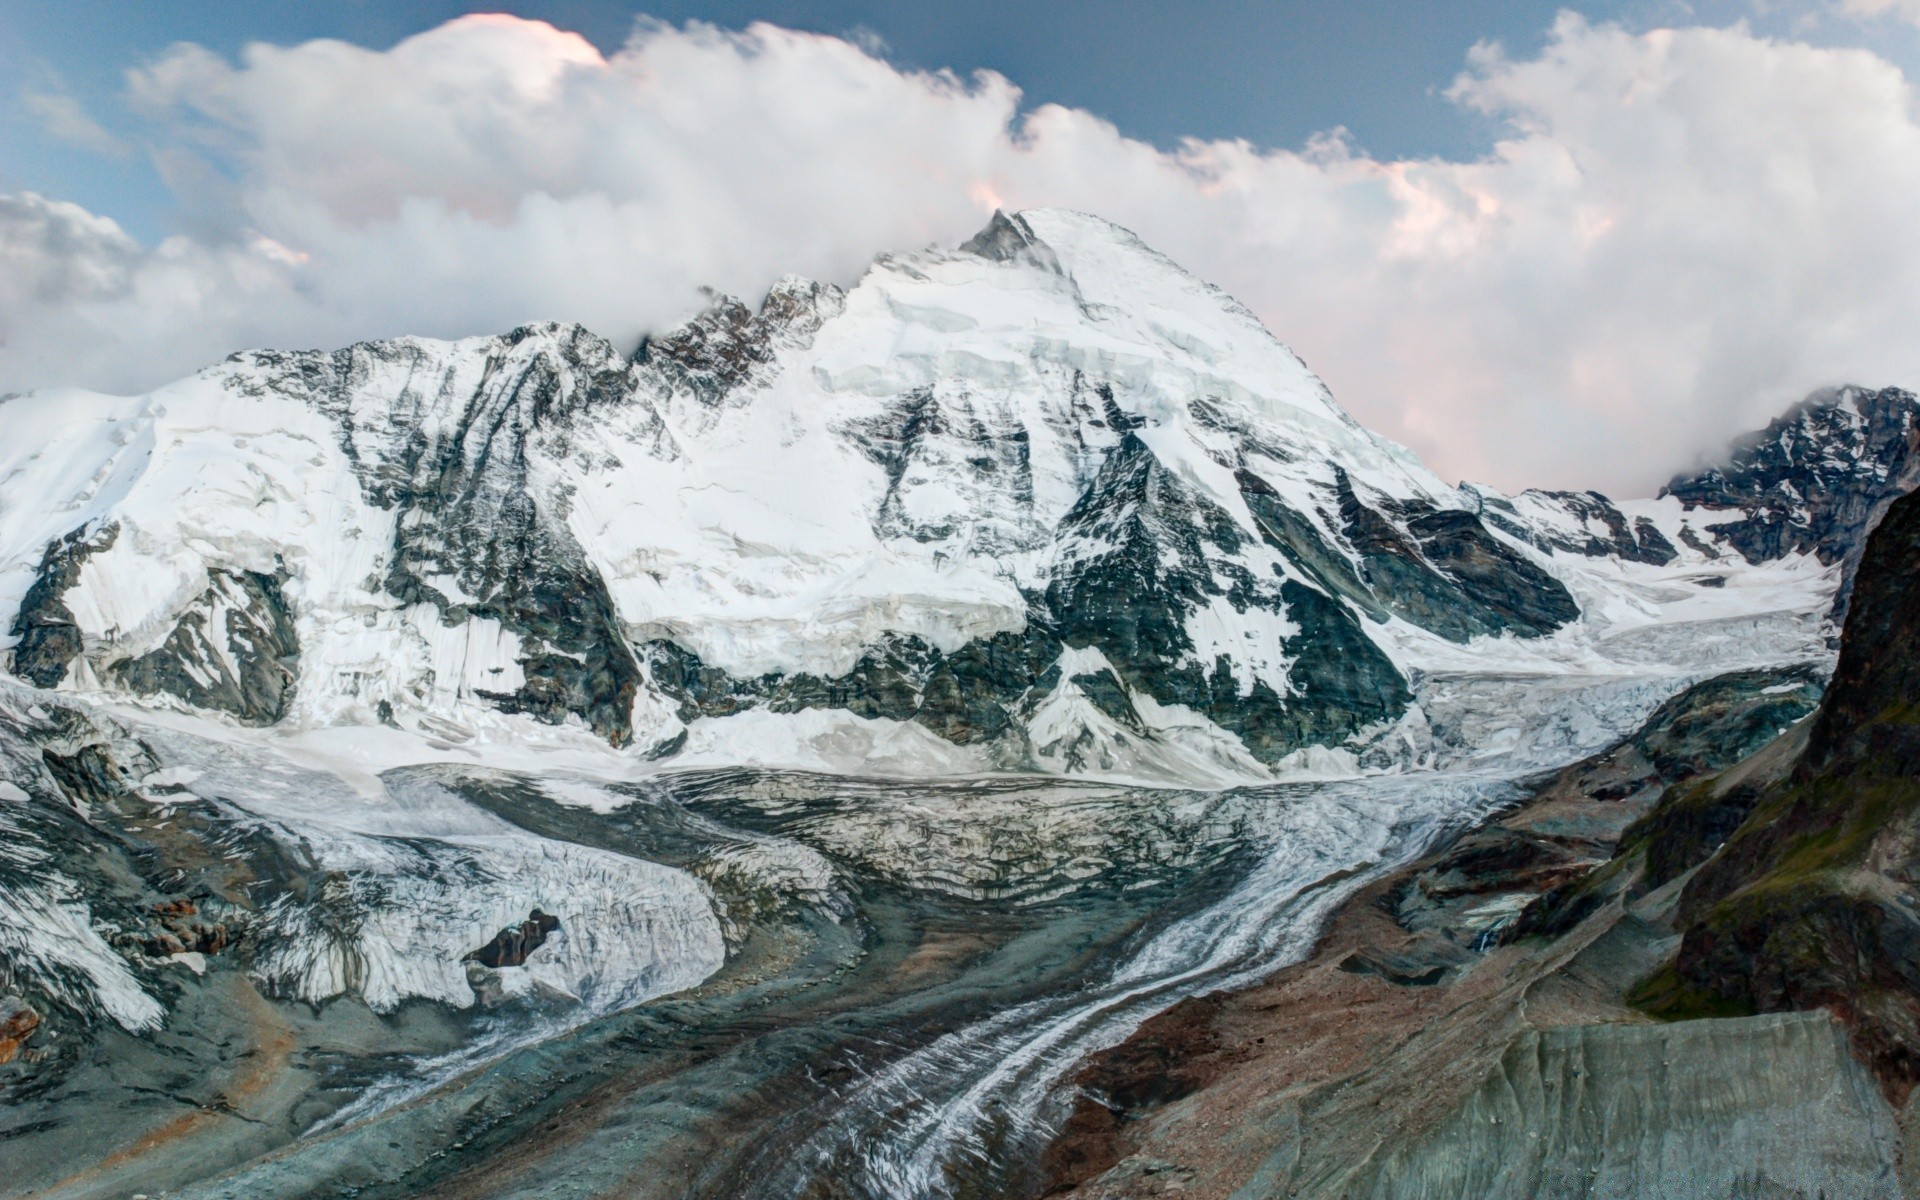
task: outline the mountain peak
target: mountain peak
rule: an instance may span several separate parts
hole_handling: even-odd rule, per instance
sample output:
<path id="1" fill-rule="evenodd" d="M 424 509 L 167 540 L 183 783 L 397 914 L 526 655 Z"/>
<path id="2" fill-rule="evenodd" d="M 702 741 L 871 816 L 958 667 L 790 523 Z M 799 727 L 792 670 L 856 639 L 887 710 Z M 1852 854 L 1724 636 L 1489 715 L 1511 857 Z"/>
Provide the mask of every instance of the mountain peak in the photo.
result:
<path id="1" fill-rule="evenodd" d="M 986 226 L 959 247 L 960 251 L 1002 263 L 1025 262 L 1058 272 L 1060 268 L 1058 261 L 1035 233 L 1023 214 L 1009 215 L 997 208 Z"/>
<path id="2" fill-rule="evenodd" d="M 1920 398 L 1901 388 L 1870 389 L 1850 386 L 1815 392 L 1762 429 L 1734 442 L 1726 461 L 1690 476 L 1675 477 L 1662 491 L 1690 508 L 1725 511 L 1729 519 L 1714 526 L 1750 562 L 1768 561 L 1790 553 L 1811 553 L 1829 565 L 1847 559 L 1893 500 L 1920 483 Z"/>

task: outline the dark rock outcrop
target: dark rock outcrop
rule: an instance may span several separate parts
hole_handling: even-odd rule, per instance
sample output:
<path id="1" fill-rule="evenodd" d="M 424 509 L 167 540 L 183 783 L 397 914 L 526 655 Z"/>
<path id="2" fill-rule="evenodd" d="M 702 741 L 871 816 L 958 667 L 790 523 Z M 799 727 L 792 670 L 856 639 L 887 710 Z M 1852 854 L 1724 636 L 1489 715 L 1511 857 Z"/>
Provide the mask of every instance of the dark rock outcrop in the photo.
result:
<path id="1" fill-rule="evenodd" d="M 642 645 L 641 652 L 654 685 L 677 703 L 680 718 L 689 721 L 702 716 L 722 717 L 764 705 L 777 713 L 817 708 L 842 709 L 863 717 L 919 722 L 950 742 L 967 744 L 991 740 L 1012 727 L 1013 715 L 1033 692 L 1049 690 L 1059 676 L 1051 668 L 1060 651 L 1040 626 L 1031 623 L 1026 633 L 1005 633 L 970 642 L 948 655 L 918 637 L 888 635 L 866 650 L 847 674 L 829 677 L 804 672 L 741 678 L 704 663 L 698 655 L 664 639 Z"/>
<path id="2" fill-rule="evenodd" d="M 1023 215 L 1016 213 L 1010 215 L 996 208 L 988 224 L 960 247 L 961 252 L 975 254 L 996 262 L 1026 261 L 1058 271 L 1060 267 L 1053 250 L 1036 234 Z"/>
<path id="3" fill-rule="evenodd" d="M 90 534 L 83 527 L 48 545 L 35 580 L 26 593 L 9 631 L 19 639 L 13 650 L 13 673 L 47 689 L 59 685 L 70 663 L 83 652 L 83 638 L 62 596 L 78 581 L 81 566 L 93 554 L 111 548 L 118 534 L 118 524 L 111 524 Z"/>
<path id="4" fill-rule="evenodd" d="M 1243 467 L 1235 472 L 1241 495 L 1259 527 L 1264 540 L 1325 592 L 1351 603 L 1376 623 L 1386 621 L 1391 610 L 1357 574 L 1347 557 L 1328 545 L 1311 521 L 1287 505 L 1270 483 Z"/>
<path id="5" fill-rule="evenodd" d="M 524 965 L 530 955 L 545 943 L 561 926 L 558 918 L 535 907 L 524 922 L 503 929 L 485 945 L 466 956 L 466 961 L 475 962 L 489 968 L 515 967 Z"/>
<path id="6" fill-rule="evenodd" d="M 1846 563 L 1835 612 L 1844 612 L 1851 581 L 1866 535 L 1893 501 L 1920 485 L 1920 397 L 1897 387 L 1877 391 L 1847 387 L 1815 394 L 1758 432 L 1736 442 L 1728 463 L 1672 480 L 1663 491 L 1689 506 L 1726 512 L 1729 519 L 1709 526 L 1750 562 L 1770 561 L 1797 552 L 1814 554 L 1824 563 Z"/>
<path id="7" fill-rule="evenodd" d="M 112 664 L 111 675 L 127 689 L 139 695 L 171 694 L 198 708 L 227 712 L 248 725 L 272 725 L 285 715 L 297 686 L 300 648 L 292 614 L 276 576 L 253 572 L 214 570 L 207 591 L 187 608 L 161 646 L 142 656 Z"/>
<path id="8" fill-rule="evenodd" d="M 1058 569 L 1043 598 L 1052 628 L 1067 646 L 1099 648 L 1127 686 L 1165 703 L 1184 704 L 1238 735 L 1256 757 L 1271 763 L 1303 745 L 1334 742 L 1404 712 L 1412 699 L 1404 680 L 1343 604 L 1292 579 L 1261 579 L 1240 563 L 1246 536 L 1230 517 L 1169 471 L 1137 436 L 1129 432 L 1060 526 Z M 1278 648 L 1291 661 L 1288 696 L 1279 695 L 1262 679 L 1241 680 L 1223 656 L 1210 663 L 1199 661 L 1185 624 L 1188 616 L 1216 602 L 1283 613 L 1299 629 Z"/>
<path id="9" fill-rule="evenodd" d="M 18 996 L 0 996 L 0 1065 L 12 1062 L 41 1025 L 42 1018 L 36 1010 Z"/>
<path id="10" fill-rule="evenodd" d="M 1340 961 L 1340 969 L 1349 973 L 1376 975 L 1399 986 L 1432 986 L 1438 984 L 1451 970 L 1476 960 L 1473 951 L 1443 934 L 1433 931 L 1421 931 L 1393 950 L 1368 945 L 1356 950 Z"/>
<path id="11" fill-rule="evenodd" d="M 1509 632 L 1525 637 L 1545 635 L 1579 617 L 1579 609 L 1562 583 L 1489 533 L 1480 517 L 1468 511 L 1414 507 L 1403 513 L 1404 529 L 1361 499 L 1343 470 L 1335 472 L 1343 533 L 1360 558 L 1359 573 L 1377 605 L 1453 641 Z"/>
<path id="12" fill-rule="evenodd" d="M 1484 506 L 1481 514 L 1488 524 L 1547 551 L 1560 550 L 1597 558 L 1611 557 L 1663 567 L 1678 557 L 1678 551 L 1649 519 L 1641 516 L 1631 522 L 1611 500 L 1597 492 L 1542 491 L 1529 493 L 1554 504 L 1575 519 L 1585 532 L 1585 537 L 1558 535 L 1549 528 L 1536 527 L 1520 520 L 1509 500 L 1481 493 Z M 1593 531 L 1596 521 L 1608 530 L 1605 538 Z"/>
<path id="13" fill-rule="evenodd" d="M 1680 899 L 1683 940 L 1673 965 L 1642 987 L 1641 1002 L 1661 1015 L 1828 1008 L 1846 1020 L 1855 1047 L 1898 1101 L 1920 1080 L 1920 819 L 1920 745 L 1914 715 L 1920 696 L 1920 607 L 1913 603 L 1912 581 L 1920 574 L 1920 497 L 1895 502 L 1866 545 L 1835 676 L 1793 769 L 1745 794 L 1730 785 L 1720 809 L 1708 807 L 1698 795 L 1676 796 L 1673 807 L 1711 828 L 1699 847 L 1744 807 L 1748 813 L 1689 880 Z"/>
<path id="14" fill-rule="evenodd" d="M 151 904 L 148 922 L 141 928 L 124 932 L 115 939 L 115 944 L 156 959 L 184 953 L 217 954 L 229 948 L 238 937 L 238 929 L 232 922 L 214 919 L 201 911 L 200 904 L 185 897 Z"/>
<path id="15" fill-rule="evenodd" d="M 1511 630 L 1525 636 L 1545 635 L 1579 617 L 1579 608 L 1561 581 L 1490 535 L 1476 515 L 1462 510 L 1444 510 L 1414 517 L 1407 524 L 1428 561 L 1455 584 L 1468 603 L 1489 614 L 1498 629 Z"/>
<path id="16" fill-rule="evenodd" d="M 823 320 L 839 311 L 845 299 L 839 287 L 796 278 L 779 281 L 768 293 L 757 312 L 734 297 L 710 293 L 712 305 L 683 325 L 642 341 L 634 356 L 636 364 L 662 372 L 676 386 L 713 405 L 770 371 L 783 342 L 810 339 Z"/>

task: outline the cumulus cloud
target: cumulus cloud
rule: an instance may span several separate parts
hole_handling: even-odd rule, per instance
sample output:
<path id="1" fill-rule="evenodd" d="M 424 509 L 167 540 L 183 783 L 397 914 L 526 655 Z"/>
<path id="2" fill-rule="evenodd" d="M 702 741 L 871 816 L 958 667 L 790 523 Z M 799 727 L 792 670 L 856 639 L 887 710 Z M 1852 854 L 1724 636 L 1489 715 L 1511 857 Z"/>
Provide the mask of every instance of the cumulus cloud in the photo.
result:
<path id="1" fill-rule="evenodd" d="M 102 217 L 29 196 L 0 205 L 0 389 L 64 382 L 119 389 L 151 386 L 248 344 L 333 345 L 372 335 L 489 333 L 537 317 L 579 320 L 623 342 L 687 314 L 704 285 L 751 297 L 789 271 L 848 283 L 878 251 L 963 240 L 995 206 L 1065 205 L 1105 214 L 1245 301 L 1318 369 L 1360 420 L 1411 445 L 1443 472 L 1509 485 L 1597 486 L 1632 495 L 1813 387 L 1846 380 L 1913 382 L 1920 374 L 1920 229 L 1910 218 L 1920 176 L 1920 129 L 1907 79 L 1874 54 L 1761 39 L 1740 28 L 1629 32 L 1566 15 L 1535 59 L 1478 49 L 1450 95 L 1504 131 L 1494 151 L 1480 161 L 1380 161 L 1331 136 L 1296 152 L 1193 140 L 1169 153 L 1130 139 L 1087 112 L 1049 105 L 1022 114 L 1020 92 L 999 76 L 901 71 L 853 42 L 756 25 L 741 33 L 646 24 L 614 55 L 546 25 L 503 17 L 466 17 L 380 52 L 330 41 L 248 48 L 237 63 L 185 45 L 132 75 L 128 95 L 154 129 L 150 149 L 198 232 L 142 249 Z"/>

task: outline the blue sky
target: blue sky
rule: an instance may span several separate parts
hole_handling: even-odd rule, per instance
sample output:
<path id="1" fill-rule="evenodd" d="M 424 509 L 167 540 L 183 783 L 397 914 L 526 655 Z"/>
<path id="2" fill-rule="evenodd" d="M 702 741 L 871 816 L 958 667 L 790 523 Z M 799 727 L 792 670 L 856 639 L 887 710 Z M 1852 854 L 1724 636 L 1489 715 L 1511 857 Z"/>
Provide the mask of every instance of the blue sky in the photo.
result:
<path id="1" fill-rule="evenodd" d="M 232 59 L 251 41 L 287 44 L 328 37 L 380 49 L 464 13 L 502 11 L 539 19 L 582 34 L 607 53 L 625 43 L 640 16 L 677 24 L 696 19 L 738 29 L 758 19 L 813 32 L 878 38 L 892 62 L 910 68 L 998 71 L 1023 89 L 1028 105 L 1055 102 L 1089 110 L 1116 123 L 1123 132 L 1167 148 L 1183 137 L 1244 138 L 1262 147 L 1298 147 L 1316 133 L 1344 127 L 1366 151 L 1380 157 L 1469 157 L 1485 151 L 1497 127 L 1447 101 L 1444 94 L 1476 42 L 1497 41 L 1519 56 L 1537 51 L 1561 8 L 1639 28 L 1678 22 L 1720 24 L 1743 19 L 1760 32 L 1792 35 L 1827 44 L 1868 44 L 1901 61 L 1915 49 L 1913 33 L 1891 21 L 1809 20 L 1803 6 L 1734 0 L 1594 0 L 1569 5 L 1546 0 L 1190 0 L 1176 4 L 1118 0 L 1053 0 L 1045 4 L 986 0 L 833 0 L 667 0 L 643 6 L 604 0 L 479 4 L 424 0 L 281 3 L 199 0 L 130 4 L 120 0 L 0 0 L 0 80 L 15 80 L 16 96 L 0 96 L 0 190 L 31 190 L 81 203 L 151 241 L 178 226 L 172 198 L 143 154 L 103 154 L 48 132 L 43 97 L 67 95 L 92 119 L 116 133 L 138 132 L 122 101 L 125 73 L 180 41 L 194 42 Z M 39 104 L 21 104 L 19 92 L 43 98 Z"/>

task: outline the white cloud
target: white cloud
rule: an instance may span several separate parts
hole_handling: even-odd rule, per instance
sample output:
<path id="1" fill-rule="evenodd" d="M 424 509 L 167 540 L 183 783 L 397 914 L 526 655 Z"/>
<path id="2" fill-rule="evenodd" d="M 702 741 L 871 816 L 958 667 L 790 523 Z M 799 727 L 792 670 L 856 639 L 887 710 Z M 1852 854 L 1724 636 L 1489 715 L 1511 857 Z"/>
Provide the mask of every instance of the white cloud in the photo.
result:
<path id="1" fill-rule="evenodd" d="M 51 136 L 103 155 L 114 157 L 125 155 L 130 148 L 98 123 L 75 97 L 60 89 L 26 89 L 21 94 L 21 103 L 29 115 Z"/>
<path id="2" fill-rule="evenodd" d="M 1920 180 L 1920 127 L 1905 77 L 1875 55 L 1766 40 L 1736 28 L 1629 33 L 1563 16 L 1541 56 L 1523 62 L 1480 49 L 1452 96 L 1503 125 L 1506 139 L 1482 162 L 1377 161 L 1330 137 L 1300 152 L 1262 152 L 1239 142 L 1191 142 L 1171 154 L 1128 139 L 1088 113 L 1048 105 L 1021 117 L 1018 91 L 1000 77 L 902 72 L 847 41 L 756 26 L 743 33 L 646 25 L 614 56 L 536 22 L 464 18 L 380 53 L 335 42 L 249 49 L 237 65 L 184 46 L 132 77 L 130 95 L 161 132 L 153 152 L 202 234 L 142 251 L 101 218 L 27 197 L 0 209 L 0 389 L 63 381 L 115 388 L 149 387 L 247 344 L 332 345 L 371 335 L 489 333 L 535 317 L 579 320 L 624 342 L 688 311 L 703 283 L 750 297 L 786 271 L 849 281 L 877 251 L 964 239 L 994 206 L 1061 204 L 1103 213 L 1246 301 L 1320 370 L 1359 419 L 1412 445 L 1443 471 L 1498 482 L 1646 491 L 1672 469 L 1813 387 L 1842 380 L 1914 382 L 1920 370 L 1920 229 L 1910 216 Z"/>
<path id="3" fill-rule="evenodd" d="M 56 310 L 73 303 L 123 295 L 142 257 L 142 249 L 111 220 L 90 214 L 78 205 L 27 195 L 0 195 L 0 338 L 5 338 L 9 320 L 31 315 L 37 310 Z"/>

